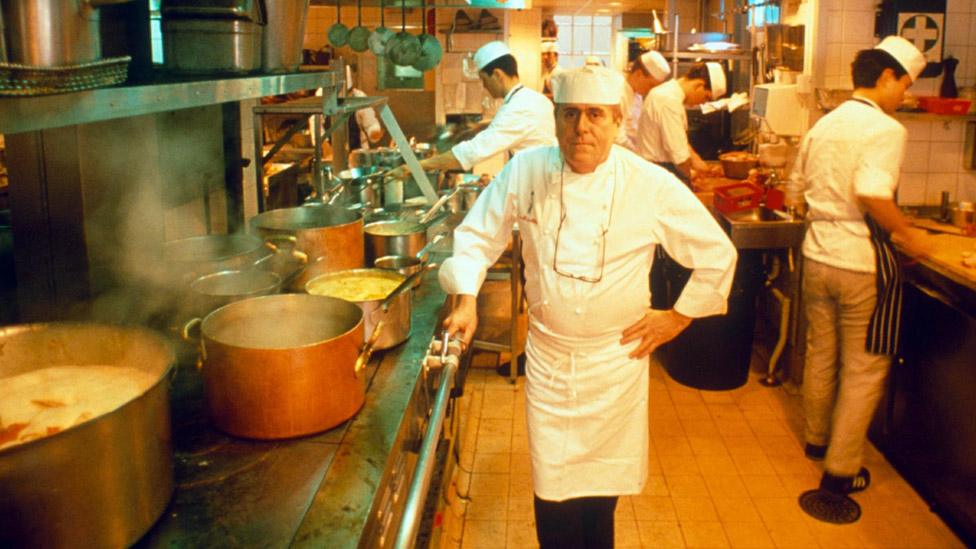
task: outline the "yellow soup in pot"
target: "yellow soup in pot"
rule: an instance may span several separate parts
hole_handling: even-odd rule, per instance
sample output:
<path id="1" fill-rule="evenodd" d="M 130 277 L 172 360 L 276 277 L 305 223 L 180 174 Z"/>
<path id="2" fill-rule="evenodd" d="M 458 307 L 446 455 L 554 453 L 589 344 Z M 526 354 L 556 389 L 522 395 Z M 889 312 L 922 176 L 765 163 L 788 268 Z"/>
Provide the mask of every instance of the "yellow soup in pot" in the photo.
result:
<path id="1" fill-rule="evenodd" d="M 353 302 L 381 300 L 387 297 L 399 285 L 402 280 L 367 274 L 350 274 L 337 277 L 332 277 L 321 279 L 314 279 L 308 283 L 307 290 L 308 294 L 329 296 Z"/>

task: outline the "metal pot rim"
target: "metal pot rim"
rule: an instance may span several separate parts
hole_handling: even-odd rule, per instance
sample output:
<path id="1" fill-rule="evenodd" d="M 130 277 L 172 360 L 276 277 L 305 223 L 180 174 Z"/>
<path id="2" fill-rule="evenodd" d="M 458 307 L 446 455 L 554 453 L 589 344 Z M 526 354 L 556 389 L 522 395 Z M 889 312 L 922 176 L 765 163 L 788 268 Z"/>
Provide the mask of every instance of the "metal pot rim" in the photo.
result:
<path id="1" fill-rule="evenodd" d="M 206 274 L 198 277 L 190 283 L 191 290 L 201 295 L 212 297 L 225 297 L 258 295 L 272 290 L 281 283 L 281 278 L 276 272 L 254 269 L 249 270 L 224 270 Z M 243 293 L 225 294 L 215 293 L 204 291 L 200 286 L 204 285 L 212 280 L 234 276 L 235 275 L 263 277 L 267 282 L 262 287 L 251 289 Z"/>
<path id="2" fill-rule="evenodd" d="M 264 246 L 264 241 L 257 236 L 245 233 L 237 233 L 225 235 L 204 235 L 174 240 L 170 240 L 163 243 L 163 257 L 165 261 L 182 263 L 197 262 L 216 262 L 253 253 Z M 216 242 L 222 240 L 241 244 L 244 249 L 223 255 L 211 256 L 193 255 L 191 247 L 198 243 L 212 241 Z"/>
<path id="3" fill-rule="evenodd" d="M 413 222 L 401 219 L 388 220 L 372 221 L 364 226 L 364 232 L 372 236 L 387 237 L 393 237 L 404 236 L 426 232 L 427 228 L 418 222 Z M 397 234 L 380 234 L 370 230 L 373 227 L 394 225 L 397 224 L 413 225 L 416 230 L 398 232 Z"/>
<path id="4" fill-rule="evenodd" d="M 290 232 L 344 227 L 362 222 L 363 216 L 359 213 L 339 206 L 321 205 L 314 206 L 302 206 L 270 210 L 260 213 L 251 219 L 251 223 L 254 228 L 273 231 L 285 231 Z M 321 210 L 335 215 L 339 222 L 334 224 L 298 224 L 289 218 L 294 215 L 302 216 L 302 212 L 317 211 Z"/>

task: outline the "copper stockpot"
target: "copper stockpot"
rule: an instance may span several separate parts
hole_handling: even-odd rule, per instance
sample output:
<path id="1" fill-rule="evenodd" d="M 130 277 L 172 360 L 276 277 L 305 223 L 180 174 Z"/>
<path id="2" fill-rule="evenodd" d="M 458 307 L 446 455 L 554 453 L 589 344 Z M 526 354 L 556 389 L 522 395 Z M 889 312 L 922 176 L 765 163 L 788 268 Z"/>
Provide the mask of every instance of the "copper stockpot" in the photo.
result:
<path id="1" fill-rule="evenodd" d="M 365 250 L 362 214 L 338 206 L 324 205 L 310 205 L 300 207 L 277 209 L 261 213 L 250 220 L 251 230 L 266 238 L 272 235 L 290 235 L 296 238 L 296 248 L 307 255 L 309 266 L 288 285 L 288 289 L 301 292 L 306 283 L 313 277 L 326 272 L 363 267 L 365 263 Z"/>
<path id="2" fill-rule="evenodd" d="M 364 318 L 362 310 L 355 304 L 335 298 L 302 294 L 281 294 L 246 299 L 229 304 L 207 315 L 202 321 L 195 319 L 184 328 L 185 338 L 195 323 L 200 323 L 202 368 L 207 407 L 212 421 L 217 428 L 232 435 L 256 439 L 282 439 L 319 432 L 333 427 L 353 416 L 363 404 L 365 395 L 364 379 L 360 375 L 372 352 L 372 341 L 364 345 Z"/>

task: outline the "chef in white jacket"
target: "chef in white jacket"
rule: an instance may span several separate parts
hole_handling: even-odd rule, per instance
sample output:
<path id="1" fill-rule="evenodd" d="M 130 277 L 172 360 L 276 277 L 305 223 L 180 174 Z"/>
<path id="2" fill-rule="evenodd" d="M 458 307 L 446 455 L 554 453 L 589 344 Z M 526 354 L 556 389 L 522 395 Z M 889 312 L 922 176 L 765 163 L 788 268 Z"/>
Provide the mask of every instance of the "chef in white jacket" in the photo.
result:
<path id="1" fill-rule="evenodd" d="M 553 109 L 552 103 L 540 93 L 521 84 L 516 60 L 504 42 L 494 41 L 484 45 L 476 51 L 474 58 L 483 85 L 493 98 L 503 98 L 503 103 L 487 127 L 473 138 L 455 145 L 451 150 L 420 161 L 424 171 L 439 170 L 469 170 L 476 164 L 504 151 L 512 153 L 537 145 L 550 145 L 555 143 Z M 391 172 L 390 176 L 403 178 L 410 173 L 408 167 L 403 166 Z"/>
<path id="2" fill-rule="evenodd" d="M 666 81 L 670 75 L 670 69 L 666 60 L 659 52 L 653 50 L 644 53 L 635 59 L 631 64 L 625 77 L 626 88 L 623 103 L 623 109 L 625 120 L 623 127 L 615 142 L 637 153 L 638 131 L 638 123 L 643 104 L 644 97 L 654 88 Z"/>
<path id="3" fill-rule="evenodd" d="M 447 330 L 470 342 L 477 325 L 476 296 L 489 268 L 504 249 L 516 221 L 523 237 L 529 327 L 526 345 L 526 415 L 532 463 L 537 531 L 541 547 L 613 547 L 613 512 L 619 495 L 640 494 L 648 473 L 648 356 L 656 347 L 678 335 L 694 318 L 725 313 L 737 252 L 707 210 L 683 184 L 665 170 L 612 143 L 624 118 L 620 105 L 624 88 L 622 74 L 602 67 L 584 67 L 554 76 L 554 98 L 558 146 L 540 147 L 518 153 L 484 191 L 454 235 L 453 255 L 440 268 L 440 282 L 447 293 L 457 296 L 455 308 L 445 322 Z M 694 273 L 672 310 L 649 310 L 648 274 L 656 246 L 663 246 Z"/>

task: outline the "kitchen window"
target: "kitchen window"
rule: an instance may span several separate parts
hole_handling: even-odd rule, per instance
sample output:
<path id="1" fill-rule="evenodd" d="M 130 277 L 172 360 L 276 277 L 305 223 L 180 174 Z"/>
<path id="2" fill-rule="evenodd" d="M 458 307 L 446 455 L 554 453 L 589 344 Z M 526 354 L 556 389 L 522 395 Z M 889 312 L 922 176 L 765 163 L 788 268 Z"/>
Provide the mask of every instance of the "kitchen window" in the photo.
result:
<path id="1" fill-rule="evenodd" d="M 613 41 L 612 16 L 570 15 L 555 15 L 553 19 L 559 28 L 558 39 L 559 65 L 565 68 L 575 68 L 583 65 L 586 56 L 591 55 L 599 57 L 607 67 L 612 66 L 611 54 Z"/>

